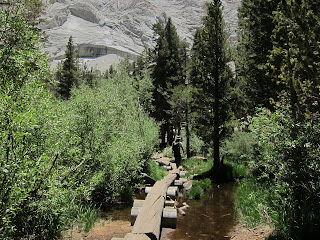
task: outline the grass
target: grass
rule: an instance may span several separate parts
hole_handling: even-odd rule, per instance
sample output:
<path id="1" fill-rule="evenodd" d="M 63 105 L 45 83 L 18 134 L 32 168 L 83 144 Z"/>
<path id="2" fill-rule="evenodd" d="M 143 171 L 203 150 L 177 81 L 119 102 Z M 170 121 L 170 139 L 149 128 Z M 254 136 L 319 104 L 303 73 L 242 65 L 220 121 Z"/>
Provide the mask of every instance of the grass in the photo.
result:
<path id="1" fill-rule="evenodd" d="M 184 168 L 188 171 L 186 176 L 188 177 L 188 176 L 196 174 L 200 175 L 206 172 L 210 171 L 213 165 L 213 161 L 210 160 L 206 161 L 192 157 L 186 160 L 182 161 L 182 164 Z"/>
<path id="2" fill-rule="evenodd" d="M 76 222 L 78 223 L 78 227 L 85 232 L 88 232 L 94 225 L 99 217 L 99 211 L 95 208 L 88 205 L 86 206 L 81 206 L 78 211 L 78 214 Z"/>
<path id="3" fill-rule="evenodd" d="M 163 151 L 163 156 L 165 157 L 172 158 L 173 157 L 172 148 L 170 147 L 166 147 Z"/>
<path id="4" fill-rule="evenodd" d="M 205 191 L 211 188 L 212 184 L 210 179 L 207 178 L 202 180 L 197 181 L 193 181 L 193 185 L 191 189 L 188 191 L 187 195 L 189 199 L 199 199 L 204 195 Z"/>
<path id="5" fill-rule="evenodd" d="M 273 191 L 271 187 L 266 184 L 258 184 L 255 179 L 251 178 L 247 178 L 242 180 L 239 187 L 237 192 L 236 207 L 238 214 L 242 223 L 243 221 L 247 226 L 252 227 L 256 226 L 260 224 L 265 224 L 272 225 L 272 222 L 278 221 L 281 214 L 282 213 L 278 212 L 270 206 L 270 195 Z"/>
<path id="6" fill-rule="evenodd" d="M 166 170 L 162 167 L 158 166 L 153 160 L 149 160 L 148 162 L 149 164 L 149 173 L 150 177 L 157 181 L 162 179 L 166 174 Z"/>
<path id="7" fill-rule="evenodd" d="M 198 159 L 193 157 L 186 160 L 182 162 L 183 167 L 187 170 L 187 174 L 186 177 L 197 174 L 200 175 L 207 172 L 212 168 L 213 164 L 213 162 L 209 160 L 210 161 L 205 161 L 201 159 Z M 192 187 L 188 192 L 187 194 L 189 199 L 199 199 L 203 196 L 205 191 L 211 187 L 211 181 L 208 177 L 199 181 L 197 181 L 193 180 Z"/>

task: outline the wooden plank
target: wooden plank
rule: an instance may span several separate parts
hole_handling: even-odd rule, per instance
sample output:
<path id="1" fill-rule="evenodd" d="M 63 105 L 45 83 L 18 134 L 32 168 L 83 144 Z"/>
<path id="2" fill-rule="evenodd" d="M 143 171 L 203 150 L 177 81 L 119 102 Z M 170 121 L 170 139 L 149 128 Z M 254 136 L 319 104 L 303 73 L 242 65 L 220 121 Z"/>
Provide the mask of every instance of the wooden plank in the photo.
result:
<path id="1" fill-rule="evenodd" d="M 168 161 L 161 160 L 157 160 L 157 161 L 161 167 L 162 166 L 165 165 L 166 166 L 170 166 L 170 162 Z"/>
<path id="2" fill-rule="evenodd" d="M 125 236 L 124 240 L 149 240 L 152 238 L 150 238 L 145 234 L 141 234 L 129 233 Z"/>
<path id="3" fill-rule="evenodd" d="M 172 163 L 170 164 L 172 168 L 173 169 L 177 169 L 177 167 L 176 163 Z"/>
<path id="4" fill-rule="evenodd" d="M 156 182 L 149 194 L 148 194 L 139 214 L 133 227 L 132 234 L 144 234 L 148 235 L 152 239 L 159 239 L 160 233 L 161 222 L 162 214 L 165 203 L 166 193 L 168 188 L 171 184 L 177 177 L 176 173 L 171 174 L 169 173 L 166 177 L 161 180 Z"/>

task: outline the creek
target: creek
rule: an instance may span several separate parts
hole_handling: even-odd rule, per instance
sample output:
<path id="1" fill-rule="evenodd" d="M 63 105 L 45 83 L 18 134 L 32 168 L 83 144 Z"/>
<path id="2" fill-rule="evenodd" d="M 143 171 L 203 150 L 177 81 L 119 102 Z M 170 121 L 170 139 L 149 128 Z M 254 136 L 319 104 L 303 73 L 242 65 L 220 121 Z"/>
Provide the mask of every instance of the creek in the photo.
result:
<path id="1" fill-rule="evenodd" d="M 234 209 L 234 204 L 237 186 L 237 183 L 225 183 L 221 184 L 212 184 L 212 186 L 200 200 L 193 200 L 185 199 L 185 192 L 179 201 L 184 201 L 191 207 L 186 212 L 186 216 L 178 216 L 177 223 L 177 228 L 173 231 L 169 232 L 164 238 L 164 236 L 160 239 L 181 240 L 225 240 L 231 238 L 231 234 L 235 229 L 237 225 Z M 107 214 L 115 220 L 130 221 L 130 213 L 131 207 L 127 207 L 125 208 L 115 209 Z M 144 195 L 136 195 L 136 199 L 144 199 Z"/>
<path id="2" fill-rule="evenodd" d="M 235 229 L 237 223 L 234 210 L 234 204 L 237 186 L 236 183 L 225 183 L 221 184 L 213 184 L 211 189 L 205 193 L 205 195 L 199 200 L 185 200 L 190 207 L 186 212 L 186 216 L 179 216 L 177 222 L 177 226 L 176 230 L 168 234 L 168 238 L 172 240 L 184 240 L 188 239 L 193 240 L 215 240 L 230 239 L 231 232 Z"/>

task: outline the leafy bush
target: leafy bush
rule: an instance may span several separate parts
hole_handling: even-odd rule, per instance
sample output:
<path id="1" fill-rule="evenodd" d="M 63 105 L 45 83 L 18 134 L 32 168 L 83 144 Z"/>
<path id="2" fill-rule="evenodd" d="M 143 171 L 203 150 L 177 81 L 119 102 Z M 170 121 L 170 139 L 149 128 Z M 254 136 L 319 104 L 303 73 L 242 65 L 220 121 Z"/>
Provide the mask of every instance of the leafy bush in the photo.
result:
<path id="1" fill-rule="evenodd" d="M 290 109 L 285 102 L 277 103 L 274 113 L 262 108 L 259 113 L 253 119 L 250 128 L 253 133 L 257 136 L 259 154 L 254 161 L 250 161 L 250 165 L 251 172 L 259 184 L 265 186 L 264 194 L 265 198 L 255 197 L 257 206 L 263 205 L 276 228 L 278 236 L 285 238 L 301 239 L 308 238 L 319 231 L 320 222 L 316 215 L 320 210 L 319 205 L 320 176 L 319 154 L 320 120 L 319 116 L 315 115 L 302 121 L 293 121 L 290 114 Z M 252 213 L 246 213 L 242 206 L 244 198 L 239 198 L 238 205 L 241 210 L 243 216 L 247 216 Z M 256 196 L 256 188 L 249 188 L 247 196 Z M 265 213 L 260 211 L 261 214 Z"/>
<path id="2" fill-rule="evenodd" d="M 0 13 L 0 145 L 0 239 L 17 239 L 31 236 L 41 239 L 57 239 L 62 230 L 78 221 L 88 230 L 98 213 L 94 208 L 103 204 L 110 204 L 121 201 L 131 194 L 132 182 L 139 181 L 139 172 L 148 156 L 152 153 L 157 140 L 157 127 L 140 105 L 139 93 L 134 84 L 135 80 L 124 71 L 118 71 L 110 78 L 100 80 L 99 88 L 92 86 L 83 85 L 78 89 L 73 89 L 70 100 L 64 101 L 53 98 L 44 85 L 50 75 L 47 59 L 38 49 L 40 37 L 31 23 L 26 17 L 25 1 L 21 0 L 11 4 Z"/>
<path id="3" fill-rule="evenodd" d="M 165 177 L 166 173 L 166 169 L 165 169 L 162 167 L 157 165 L 153 160 L 149 160 L 148 163 L 148 171 L 150 175 L 150 177 L 157 181 L 163 179 L 161 178 Z"/>
<path id="4" fill-rule="evenodd" d="M 248 160 L 254 160 L 256 153 L 255 148 L 256 150 L 257 141 L 254 134 L 253 135 L 250 131 L 246 131 L 239 130 L 235 131 L 234 131 L 230 138 L 229 138 L 225 141 L 225 145 L 223 150 L 228 156 L 230 160 L 231 157 L 233 161 L 241 162 L 245 162 Z"/>
<path id="5" fill-rule="evenodd" d="M 204 161 L 203 159 L 199 159 L 193 157 L 181 162 L 183 163 L 182 164 L 187 171 L 187 176 L 193 175 L 196 174 L 200 175 L 209 171 L 210 171 L 213 165 L 213 161 L 211 160 Z"/>

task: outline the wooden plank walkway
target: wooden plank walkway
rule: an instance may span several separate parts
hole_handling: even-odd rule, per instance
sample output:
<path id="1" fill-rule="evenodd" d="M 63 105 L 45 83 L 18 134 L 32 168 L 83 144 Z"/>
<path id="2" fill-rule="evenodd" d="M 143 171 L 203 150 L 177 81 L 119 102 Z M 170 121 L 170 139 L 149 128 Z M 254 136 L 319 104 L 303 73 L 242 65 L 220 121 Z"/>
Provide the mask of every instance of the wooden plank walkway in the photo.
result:
<path id="1" fill-rule="evenodd" d="M 162 217 L 166 199 L 168 187 L 178 178 L 180 174 L 180 170 L 175 166 L 177 165 L 166 161 L 161 161 L 162 165 L 167 165 L 172 166 L 173 170 L 169 171 L 167 176 L 161 180 L 156 182 L 149 193 L 144 201 L 142 206 L 137 217 L 133 226 L 132 232 L 127 234 L 123 239 L 126 240 L 159 240 L 161 232 L 161 225 Z M 120 238 L 112 238 L 115 239 L 122 239 Z"/>
<path id="2" fill-rule="evenodd" d="M 174 173 L 170 173 L 164 178 L 160 181 L 156 182 L 149 194 L 148 194 L 139 214 L 133 227 L 132 234 L 142 238 L 133 238 L 136 239 L 147 239 L 144 237 L 148 235 L 148 239 L 159 239 L 160 235 L 161 227 L 161 221 L 163 209 L 165 205 L 166 193 L 168 188 L 175 179 L 177 178 L 179 171 L 176 169 Z M 143 234 L 144 236 L 139 236 Z"/>
<path id="3" fill-rule="evenodd" d="M 179 169 L 174 169 L 165 177 L 161 180 L 156 182 L 151 190 L 148 194 L 143 204 L 134 224 L 133 228 L 131 233 L 127 234 L 124 238 L 124 240 L 159 240 L 161 232 L 161 222 L 163 211 L 165 204 L 168 186 L 169 187 L 179 175 Z"/>

